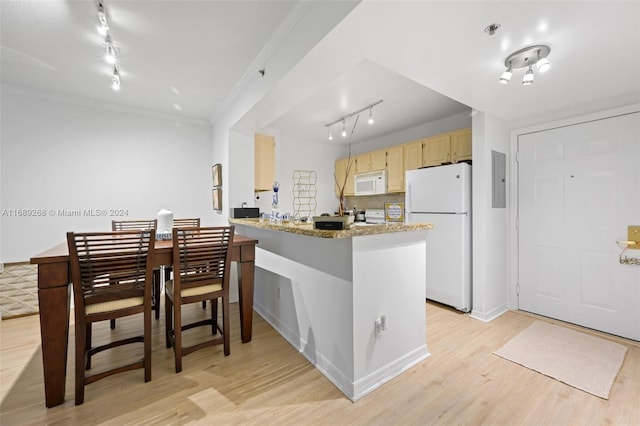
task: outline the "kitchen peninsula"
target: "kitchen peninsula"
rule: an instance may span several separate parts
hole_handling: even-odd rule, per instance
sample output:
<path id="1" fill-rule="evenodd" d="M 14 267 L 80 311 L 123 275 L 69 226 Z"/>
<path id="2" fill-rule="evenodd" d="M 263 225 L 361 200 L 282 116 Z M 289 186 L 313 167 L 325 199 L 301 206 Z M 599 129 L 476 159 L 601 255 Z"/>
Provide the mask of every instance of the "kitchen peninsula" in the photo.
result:
<path id="1" fill-rule="evenodd" d="M 388 224 L 357 226 L 341 231 L 316 230 L 312 224 L 274 224 L 258 219 L 229 219 L 238 233 L 259 240 L 255 255 L 256 272 L 253 308 L 278 331 L 349 398 L 354 402 L 429 356 L 426 340 L 425 307 L 426 241 L 430 224 Z"/>

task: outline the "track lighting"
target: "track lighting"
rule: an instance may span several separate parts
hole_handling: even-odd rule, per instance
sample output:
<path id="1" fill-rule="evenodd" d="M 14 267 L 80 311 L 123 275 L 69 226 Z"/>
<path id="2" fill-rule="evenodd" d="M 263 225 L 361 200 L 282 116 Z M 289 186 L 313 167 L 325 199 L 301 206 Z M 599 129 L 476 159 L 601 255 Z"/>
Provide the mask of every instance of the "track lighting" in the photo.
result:
<path id="1" fill-rule="evenodd" d="M 117 65 L 114 65 L 114 67 L 112 77 L 112 89 L 116 91 L 120 89 L 120 74 Z"/>
<path id="2" fill-rule="evenodd" d="M 550 63 L 547 57 L 550 52 L 550 47 L 545 45 L 534 45 L 519 50 L 513 53 L 506 58 L 504 63 L 507 68 L 503 73 L 499 80 L 500 83 L 506 84 L 510 81 L 514 68 L 528 68 L 522 80 L 522 85 L 531 85 L 534 80 L 534 74 L 532 66 L 535 64 L 539 72 L 544 72 L 550 68 Z"/>
<path id="3" fill-rule="evenodd" d="M 108 32 L 109 31 L 109 27 L 107 18 L 105 10 L 103 5 L 102 2 L 98 2 L 98 20 L 99 22 L 98 27 L 98 31 L 101 35 L 105 36 Z"/>
<path id="4" fill-rule="evenodd" d="M 340 118 L 324 126 L 329 128 L 329 140 L 333 140 L 331 130 L 331 126 L 338 123 L 342 122 L 342 129 L 341 136 L 345 139 L 347 135 L 346 126 L 346 119 L 359 114 L 364 111 L 369 110 L 369 114 L 368 123 L 371 124 L 375 123 L 372 113 L 372 108 L 384 101 L 382 99 L 378 101 L 368 105 L 365 107 L 355 111 Z"/>

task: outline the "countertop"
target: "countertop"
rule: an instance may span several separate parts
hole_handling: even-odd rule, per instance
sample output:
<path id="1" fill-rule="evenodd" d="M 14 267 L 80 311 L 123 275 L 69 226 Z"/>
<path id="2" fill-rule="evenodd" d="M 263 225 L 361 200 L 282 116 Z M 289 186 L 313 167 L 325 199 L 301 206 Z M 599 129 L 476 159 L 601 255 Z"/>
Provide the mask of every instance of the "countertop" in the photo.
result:
<path id="1" fill-rule="evenodd" d="M 324 230 L 314 229 L 312 223 L 296 224 L 292 222 L 276 224 L 272 224 L 268 220 L 256 219 L 246 219 L 230 218 L 228 223 L 233 224 L 242 225 L 265 229 L 321 238 L 347 238 L 388 233 L 407 232 L 432 229 L 434 224 L 413 224 L 399 223 L 369 224 L 363 225 L 351 224 L 349 229 L 339 230 Z"/>

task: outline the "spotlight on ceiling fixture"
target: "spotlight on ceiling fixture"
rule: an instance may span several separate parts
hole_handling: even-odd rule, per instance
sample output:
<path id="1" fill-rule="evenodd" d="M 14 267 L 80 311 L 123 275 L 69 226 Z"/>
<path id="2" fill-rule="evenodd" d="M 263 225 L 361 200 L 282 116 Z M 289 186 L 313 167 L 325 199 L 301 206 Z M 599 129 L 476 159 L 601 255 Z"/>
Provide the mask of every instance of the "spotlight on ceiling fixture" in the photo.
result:
<path id="1" fill-rule="evenodd" d="M 345 119 L 342 120 L 343 126 L 342 130 L 341 135 L 343 138 L 347 136 L 346 127 L 345 128 L 346 124 Z"/>
<path id="2" fill-rule="evenodd" d="M 331 127 L 329 127 L 329 131 L 328 138 L 330 141 L 333 140 L 333 136 L 332 134 Z"/>
<path id="3" fill-rule="evenodd" d="M 105 47 L 105 54 L 104 56 L 107 63 L 111 64 L 115 64 L 117 59 L 118 49 L 113 45 L 110 34 L 107 33 L 103 46 Z"/>
<path id="4" fill-rule="evenodd" d="M 102 2 L 98 2 L 98 16 L 99 24 L 97 28 L 99 33 L 104 36 L 108 33 L 109 29 L 109 27 L 105 9 L 103 4 Z"/>
<path id="5" fill-rule="evenodd" d="M 374 124 L 374 119 L 372 115 L 372 106 L 370 106 L 369 111 L 368 125 L 369 123 L 370 125 Z"/>
<path id="6" fill-rule="evenodd" d="M 505 84 L 509 83 L 510 80 L 512 76 L 513 71 L 510 62 L 508 68 L 504 71 L 499 81 L 500 83 Z"/>
<path id="7" fill-rule="evenodd" d="M 532 66 L 536 63 L 536 68 L 542 73 L 550 68 L 550 63 L 547 57 L 550 52 L 550 47 L 546 45 L 533 45 L 519 50 L 511 54 L 506 58 L 504 63 L 507 68 L 503 73 L 499 80 L 500 83 L 507 84 L 510 80 L 514 68 L 528 68 L 522 81 L 522 85 L 529 85 L 533 83 L 534 77 Z"/>
<path id="8" fill-rule="evenodd" d="M 534 75 L 531 64 L 529 64 L 529 66 L 528 70 L 525 74 L 523 78 L 522 83 L 524 85 L 530 85 L 533 83 L 534 79 Z"/>
<path id="9" fill-rule="evenodd" d="M 119 71 L 117 65 L 114 65 L 114 67 L 112 77 L 112 89 L 116 91 L 120 89 L 120 76 Z"/>

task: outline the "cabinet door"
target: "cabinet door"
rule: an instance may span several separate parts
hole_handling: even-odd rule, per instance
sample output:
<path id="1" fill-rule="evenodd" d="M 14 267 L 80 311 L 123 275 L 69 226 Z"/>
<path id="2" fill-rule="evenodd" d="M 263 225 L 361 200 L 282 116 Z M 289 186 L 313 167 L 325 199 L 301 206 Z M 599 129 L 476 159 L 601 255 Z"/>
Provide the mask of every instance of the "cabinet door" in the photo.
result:
<path id="1" fill-rule="evenodd" d="M 365 153 L 367 154 L 362 154 L 357 156 L 355 160 L 355 174 L 370 172 L 371 170 L 371 157 L 370 153 Z"/>
<path id="2" fill-rule="evenodd" d="M 407 143 L 403 145 L 404 155 L 403 161 L 404 165 L 404 170 L 413 170 L 422 167 L 422 161 L 423 140 L 421 139 L 411 142 Z"/>
<path id="3" fill-rule="evenodd" d="M 403 153 L 403 146 L 398 146 L 387 149 L 386 153 L 387 155 L 387 192 L 405 192 L 404 183 L 404 176 Z"/>
<path id="4" fill-rule="evenodd" d="M 272 190 L 274 179 L 275 181 L 275 137 L 267 135 L 255 134 L 254 141 L 254 191 L 268 191 Z"/>
<path id="5" fill-rule="evenodd" d="M 423 166 L 426 167 L 451 163 L 451 153 L 450 134 L 445 134 L 427 138 L 424 140 L 423 153 Z"/>
<path id="6" fill-rule="evenodd" d="M 335 179 L 334 186 L 335 190 L 335 194 L 338 198 L 340 194 L 340 187 L 345 183 L 344 194 L 346 196 L 350 196 L 354 195 L 354 186 L 355 164 L 355 158 L 351 158 L 351 162 L 352 164 L 350 169 L 349 174 L 346 178 L 346 185 L 345 182 L 345 178 L 347 171 L 349 162 L 349 158 L 344 158 L 336 161 L 335 166 Z"/>
<path id="7" fill-rule="evenodd" d="M 385 170 L 387 166 L 387 149 L 375 151 L 370 153 L 370 165 L 371 163 L 370 171 L 376 171 Z"/>
<path id="8" fill-rule="evenodd" d="M 472 159 L 472 132 L 470 128 L 469 129 L 465 129 L 454 132 L 451 135 L 452 162 L 456 163 L 463 161 L 468 161 Z"/>

